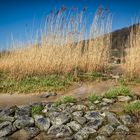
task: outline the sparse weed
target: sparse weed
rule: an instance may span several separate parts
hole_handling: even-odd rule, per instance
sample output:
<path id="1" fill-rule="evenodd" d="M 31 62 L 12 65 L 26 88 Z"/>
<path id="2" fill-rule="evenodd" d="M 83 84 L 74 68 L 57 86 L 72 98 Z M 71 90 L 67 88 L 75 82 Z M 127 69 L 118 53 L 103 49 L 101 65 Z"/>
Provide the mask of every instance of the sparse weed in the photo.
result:
<path id="1" fill-rule="evenodd" d="M 31 115 L 33 116 L 37 114 L 41 114 L 43 109 L 45 108 L 41 105 L 33 105 L 31 111 Z"/>
<path id="2" fill-rule="evenodd" d="M 95 101 L 100 99 L 101 97 L 98 96 L 94 93 L 93 93 L 87 97 L 88 100 L 93 103 Z"/>
<path id="3" fill-rule="evenodd" d="M 106 92 L 104 96 L 107 98 L 116 98 L 118 96 L 130 96 L 131 95 L 130 91 L 127 87 L 123 86 L 117 86 L 119 87 L 115 87 L 110 89 Z"/>
<path id="4" fill-rule="evenodd" d="M 134 101 L 136 102 L 126 103 L 123 107 L 124 112 L 129 113 L 140 113 L 140 101 Z"/>
<path id="5" fill-rule="evenodd" d="M 70 96 L 64 96 L 60 98 L 61 99 L 56 100 L 55 104 L 58 106 L 58 105 L 67 103 L 71 103 L 75 102 L 76 99 L 74 97 Z"/>

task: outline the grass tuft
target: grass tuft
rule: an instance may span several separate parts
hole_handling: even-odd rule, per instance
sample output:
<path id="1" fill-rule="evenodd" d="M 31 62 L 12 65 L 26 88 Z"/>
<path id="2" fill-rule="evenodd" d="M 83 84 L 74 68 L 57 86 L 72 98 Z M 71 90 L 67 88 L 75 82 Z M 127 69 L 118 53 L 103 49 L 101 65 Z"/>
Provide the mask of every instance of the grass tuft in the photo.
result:
<path id="1" fill-rule="evenodd" d="M 140 101 L 135 101 L 137 102 L 126 103 L 123 107 L 124 112 L 129 113 L 134 113 L 135 114 L 140 113 Z"/>
<path id="2" fill-rule="evenodd" d="M 116 98 L 118 96 L 130 96 L 131 95 L 130 91 L 127 87 L 123 86 L 117 86 L 119 87 L 115 87 L 110 89 L 106 92 L 104 96 L 107 98 Z"/>
<path id="3" fill-rule="evenodd" d="M 94 93 L 93 93 L 86 98 L 92 103 L 95 101 L 100 99 L 101 98 Z"/>
<path id="4" fill-rule="evenodd" d="M 55 104 L 58 106 L 58 105 L 68 103 L 72 103 L 76 101 L 76 99 L 74 97 L 70 96 L 64 96 L 60 98 L 61 99 L 56 100 Z"/>
<path id="5" fill-rule="evenodd" d="M 31 115 L 33 116 L 37 114 L 41 114 L 43 109 L 45 108 L 41 105 L 33 105 L 31 111 Z"/>

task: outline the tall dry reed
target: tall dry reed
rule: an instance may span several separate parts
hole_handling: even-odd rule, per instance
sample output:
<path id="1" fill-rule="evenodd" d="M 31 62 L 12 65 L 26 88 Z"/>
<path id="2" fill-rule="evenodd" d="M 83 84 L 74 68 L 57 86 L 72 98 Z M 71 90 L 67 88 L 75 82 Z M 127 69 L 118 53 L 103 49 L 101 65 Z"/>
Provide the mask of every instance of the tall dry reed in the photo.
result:
<path id="1" fill-rule="evenodd" d="M 131 31 L 127 41 L 126 46 L 128 47 L 126 52 L 125 61 L 123 64 L 123 68 L 125 76 L 126 76 L 131 79 L 136 78 L 140 78 L 140 23 L 137 24 L 131 28 Z"/>
<path id="2" fill-rule="evenodd" d="M 111 23 L 110 16 L 104 9 L 100 8 L 96 12 L 95 16 L 91 17 L 86 17 L 85 11 L 78 12 L 66 11 L 65 6 L 47 16 L 44 28 L 39 36 L 40 39 L 37 45 L 30 44 L 23 48 L 13 50 L 7 55 L 1 58 L 0 59 L 0 71 L 5 71 L 10 73 L 11 75 L 16 77 L 29 75 L 57 74 L 67 74 L 71 73 L 99 71 L 104 71 L 107 67 L 110 53 L 111 41 L 111 35 L 106 33 L 110 33 Z M 91 22 L 88 21 L 89 18 Z"/>

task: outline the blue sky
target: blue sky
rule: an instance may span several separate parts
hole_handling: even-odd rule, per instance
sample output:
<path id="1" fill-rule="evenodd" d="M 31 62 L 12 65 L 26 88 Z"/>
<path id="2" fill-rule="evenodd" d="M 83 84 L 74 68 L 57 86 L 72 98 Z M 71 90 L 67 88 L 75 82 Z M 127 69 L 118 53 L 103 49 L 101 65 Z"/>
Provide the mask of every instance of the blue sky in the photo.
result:
<path id="1" fill-rule="evenodd" d="M 79 9 L 79 10 L 84 8 L 82 7 L 87 7 L 87 12 L 92 13 L 94 13 L 97 8 L 98 7 L 102 5 L 105 8 L 109 8 L 113 16 L 113 20 L 112 29 L 113 30 L 119 29 L 130 25 L 132 24 L 132 18 L 134 21 L 136 17 L 139 17 L 140 13 L 140 0 L 0 0 L 0 48 L 5 48 L 9 46 L 11 40 L 13 36 L 14 40 L 22 41 L 25 41 L 31 37 L 37 29 L 39 29 L 43 22 L 46 15 L 54 8 L 59 8 L 63 5 L 68 8 L 75 7 Z"/>

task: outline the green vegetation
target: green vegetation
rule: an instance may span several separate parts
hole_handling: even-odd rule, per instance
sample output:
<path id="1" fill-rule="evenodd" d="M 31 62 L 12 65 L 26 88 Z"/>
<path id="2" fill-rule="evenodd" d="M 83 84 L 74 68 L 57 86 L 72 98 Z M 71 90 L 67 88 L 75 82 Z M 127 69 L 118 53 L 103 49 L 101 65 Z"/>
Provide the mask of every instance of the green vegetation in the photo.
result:
<path id="1" fill-rule="evenodd" d="M 117 86 L 119 87 L 115 87 L 110 89 L 106 92 L 104 96 L 107 98 L 116 98 L 118 96 L 130 96 L 131 95 L 130 91 L 127 87 L 123 86 Z"/>
<path id="2" fill-rule="evenodd" d="M 33 116 L 37 114 L 41 114 L 41 113 L 44 108 L 42 105 L 34 105 L 33 107 L 32 105 L 31 114 Z"/>
<path id="3" fill-rule="evenodd" d="M 125 104 L 123 107 L 124 112 L 131 113 L 139 113 L 140 111 L 140 101 L 135 101 L 137 102 L 133 102 Z"/>
<path id="4" fill-rule="evenodd" d="M 64 96 L 60 98 L 61 99 L 56 100 L 55 104 L 57 105 L 55 106 L 61 105 L 59 104 L 71 103 L 75 102 L 76 99 L 71 96 Z"/>
<path id="5" fill-rule="evenodd" d="M 95 101 L 100 99 L 101 97 L 98 96 L 94 93 L 93 93 L 87 97 L 88 100 L 93 103 Z"/>
<path id="6" fill-rule="evenodd" d="M 1 74 L 0 77 L 0 92 L 3 93 L 12 93 L 16 92 L 21 93 L 41 92 L 46 91 L 55 91 L 62 90 L 66 88 L 72 84 L 73 80 L 72 76 L 69 75 L 65 76 L 54 75 L 44 76 L 27 76 L 21 79 L 20 80 L 11 78 L 7 75 L 5 74 Z"/>

